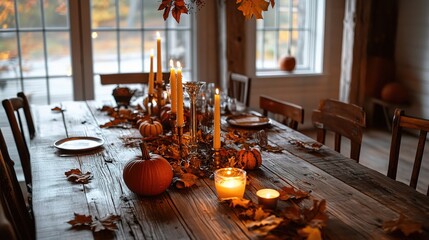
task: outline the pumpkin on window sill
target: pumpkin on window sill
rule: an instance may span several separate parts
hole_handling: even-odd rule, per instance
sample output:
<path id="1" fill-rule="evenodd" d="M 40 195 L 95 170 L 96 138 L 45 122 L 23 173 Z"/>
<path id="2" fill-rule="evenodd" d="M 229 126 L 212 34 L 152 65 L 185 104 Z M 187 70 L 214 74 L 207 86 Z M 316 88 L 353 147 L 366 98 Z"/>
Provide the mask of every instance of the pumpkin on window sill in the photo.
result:
<path id="1" fill-rule="evenodd" d="M 291 56 L 292 55 L 288 55 L 283 57 L 279 60 L 279 66 L 281 70 L 291 72 L 295 69 L 296 65 L 296 61 L 295 57 Z"/>

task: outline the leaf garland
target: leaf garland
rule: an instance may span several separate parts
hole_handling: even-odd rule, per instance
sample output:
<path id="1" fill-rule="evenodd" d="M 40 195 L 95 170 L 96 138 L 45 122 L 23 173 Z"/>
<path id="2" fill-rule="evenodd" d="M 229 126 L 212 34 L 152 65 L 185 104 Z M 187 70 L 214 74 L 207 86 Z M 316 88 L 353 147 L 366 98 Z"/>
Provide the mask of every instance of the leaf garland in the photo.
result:
<path id="1" fill-rule="evenodd" d="M 180 17 L 182 13 L 187 14 L 189 13 L 189 10 L 193 9 L 195 5 L 198 8 L 202 7 L 205 3 L 204 0 L 187 0 L 189 1 L 181 0 L 162 0 L 161 4 L 159 5 L 158 10 L 160 11 L 164 10 L 163 14 L 163 18 L 165 21 L 169 17 L 170 13 L 177 22 L 180 23 Z M 270 3 L 273 8 L 275 4 L 275 0 L 269 0 L 269 3 L 265 0 L 236 0 L 236 2 L 239 6 L 238 5 L 238 10 L 242 11 L 243 15 L 246 19 L 251 19 L 254 15 L 256 19 L 263 19 L 262 12 L 267 11 Z"/>

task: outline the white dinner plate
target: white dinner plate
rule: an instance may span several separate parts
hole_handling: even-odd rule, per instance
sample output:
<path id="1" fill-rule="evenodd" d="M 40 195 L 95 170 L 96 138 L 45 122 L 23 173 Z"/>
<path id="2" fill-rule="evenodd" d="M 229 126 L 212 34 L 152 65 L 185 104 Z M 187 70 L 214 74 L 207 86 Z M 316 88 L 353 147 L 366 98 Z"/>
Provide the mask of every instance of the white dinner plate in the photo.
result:
<path id="1" fill-rule="evenodd" d="M 238 115 L 236 116 L 232 116 L 227 118 L 227 122 L 233 126 L 240 127 L 260 127 L 265 126 L 270 124 L 270 119 L 266 117 L 261 116 L 249 115 Z"/>
<path id="2" fill-rule="evenodd" d="M 96 137 L 82 136 L 78 137 L 71 137 L 59 140 L 54 143 L 54 146 L 59 149 L 69 151 L 81 151 L 94 149 L 99 147 L 103 145 L 104 144 L 104 140 L 100 138 Z"/>

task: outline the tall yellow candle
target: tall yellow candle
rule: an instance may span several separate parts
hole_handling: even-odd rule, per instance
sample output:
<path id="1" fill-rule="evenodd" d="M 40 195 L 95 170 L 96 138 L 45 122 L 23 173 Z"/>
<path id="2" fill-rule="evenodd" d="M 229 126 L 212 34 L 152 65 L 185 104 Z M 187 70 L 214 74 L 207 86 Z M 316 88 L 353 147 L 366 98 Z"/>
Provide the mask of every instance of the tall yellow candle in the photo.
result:
<path id="1" fill-rule="evenodd" d="M 170 72 L 170 85 L 171 95 L 170 93 L 171 101 L 171 111 L 172 113 L 176 113 L 177 111 L 177 87 L 176 76 L 176 72 L 174 68 L 174 65 L 173 60 L 170 60 L 170 67 L 171 65 Z"/>
<path id="2" fill-rule="evenodd" d="M 219 90 L 217 87 L 216 90 L 214 98 L 214 127 L 213 144 L 213 148 L 216 149 L 220 149 L 221 145 L 220 136 L 220 124 L 221 126 L 220 117 L 220 97 Z"/>
<path id="3" fill-rule="evenodd" d="M 161 39 L 160 34 L 161 33 L 157 32 L 157 72 L 156 79 L 157 83 L 162 83 L 162 68 L 161 51 Z"/>
<path id="4" fill-rule="evenodd" d="M 150 94 L 154 94 L 154 80 L 153 63 L 153 50 L 152 48 L 150 55 L 150 68 L 148 84 L 149 86 L 148 93 Z"/>
<path id="5" fill-rule="evenodd" d="M 177 118 L 176 116 L 178 126 L 182 126 L 184 123 L 184 116 L 183 103 L 184 105 L 183 98 L 183 93 L 182 74 L 182 70 L 180 62 L 177 62 Z"/>

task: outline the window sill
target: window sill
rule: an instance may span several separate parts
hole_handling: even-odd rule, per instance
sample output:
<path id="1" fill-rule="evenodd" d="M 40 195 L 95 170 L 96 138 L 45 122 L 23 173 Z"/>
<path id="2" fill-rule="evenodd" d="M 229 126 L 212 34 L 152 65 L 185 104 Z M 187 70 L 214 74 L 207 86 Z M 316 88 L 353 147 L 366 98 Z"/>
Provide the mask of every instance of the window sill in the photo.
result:
<path id="1" fill-rule="evenodd" d="M 278 70 L 279 71 L 262 71 L 256 72 L 256 77 L 266 77 L 281 78 L 294 77 L 298 76 L 300 77 L 315 76 L 319 76 L 323 75 L 323 73 L 306 70 L 295 70 L 292 72 L 290 72 Z"/>

